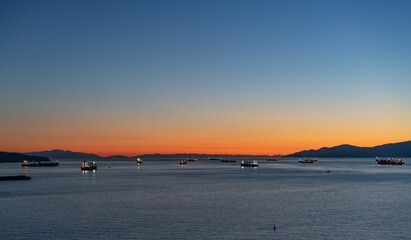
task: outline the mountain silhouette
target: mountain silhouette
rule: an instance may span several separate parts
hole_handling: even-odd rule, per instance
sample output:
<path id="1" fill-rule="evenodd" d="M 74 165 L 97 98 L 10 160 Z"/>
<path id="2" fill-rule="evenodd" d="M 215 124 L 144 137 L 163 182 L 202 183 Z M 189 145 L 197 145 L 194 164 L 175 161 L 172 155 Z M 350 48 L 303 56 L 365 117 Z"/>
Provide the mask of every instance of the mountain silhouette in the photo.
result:
<path id="1" fill-rule="evenodd" d="M 411 157 L 411 141 L 406 142 L 392 143 L 371 147 L 359 147 L 351 145 L 346 144 L 333 147 L 324 147 L 317 150 L 307 150 L 294 153 L 287 156 L 288 157 Z"/>

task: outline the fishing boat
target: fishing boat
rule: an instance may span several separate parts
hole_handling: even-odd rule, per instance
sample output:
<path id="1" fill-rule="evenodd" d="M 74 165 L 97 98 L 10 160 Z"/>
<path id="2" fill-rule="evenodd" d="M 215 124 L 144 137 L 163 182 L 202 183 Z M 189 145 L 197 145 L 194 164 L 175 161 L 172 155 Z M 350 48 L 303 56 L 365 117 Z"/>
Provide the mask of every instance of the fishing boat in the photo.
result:
<path id="1" fill-rule="evenodd" d="M 179 165 L 183 165 L 187 164 L 187 160 L 185 159 L 181 159 L 183 160 L 179 160 Z"/>
<path id="2" fill-rule="evenodd" d="M 244 160 L 246 161 L 241 161 L 241 167 L 258 167 L 259 165 L 257 161 L 258 160 Z"/>
<path id="3" fill-rule="evenodd" d="M 22 167 L 43 167 L 58 166 L 59 164 L 59 162 L 57 161 L 35 161 L 23 160 L 22 163 Z"/>
<path id="4" fill-rule="evenodd" d="M 136 161 L 138 165 L 139 164 L 142 164 L 143 162 L 143 160 L 139 158 L 138 157 Z"/>
<path id="5" fill-rule="evenodd" d="M 376 160 L 377 164 L 382 165 L 403 165 L 405 162 L 400 158 L 378 158 L 377 156 Z"/>
<path id="6" fill-rule="evenodd" d="M 97 170 L 97 164 L 94 162 L 89 162 L 83 161 L 81 165 L 81 170 L 84 171 L 92 171 Z"/>
<path id="7" fill-rule="evenodd" d="M 306 158 L 304 159 L 300 159 L 299 158 L 298 163 L 313 163 L 316 161 L 310 158 Z"/>

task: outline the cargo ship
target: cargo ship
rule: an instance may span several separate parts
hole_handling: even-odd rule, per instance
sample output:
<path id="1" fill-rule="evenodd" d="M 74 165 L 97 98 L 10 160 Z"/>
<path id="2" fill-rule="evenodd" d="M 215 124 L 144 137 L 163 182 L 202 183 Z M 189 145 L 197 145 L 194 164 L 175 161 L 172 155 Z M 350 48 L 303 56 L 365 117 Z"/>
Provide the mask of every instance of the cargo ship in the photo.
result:
<path id="1" fill-rule="evenodd" d="M 35 161 L 23 160 L 22 163 L 22 167 L 43 167 L 58 166 L 59 164 L 59 162 L 57 161 Z"/>

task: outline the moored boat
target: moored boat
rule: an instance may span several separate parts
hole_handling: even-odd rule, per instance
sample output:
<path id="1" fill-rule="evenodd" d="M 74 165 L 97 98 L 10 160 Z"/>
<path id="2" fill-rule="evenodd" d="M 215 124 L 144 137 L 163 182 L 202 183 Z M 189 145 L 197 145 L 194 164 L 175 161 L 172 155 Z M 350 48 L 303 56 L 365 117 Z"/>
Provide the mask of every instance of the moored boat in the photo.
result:
<path id="1" fill-rule="evenodd" d="M 35 161 L 23 160 L 22 163 L 22 167 L 41 167 L 58 166 L 59 164 L 59 162 L 57 161 Z"/>
<path id="2" fill-rule="evenodd" d="M 138 157 L 136 161 L 138 165 L 139 164 L 142 164 L 143 162 L 143 160 L 139 158 Z"/>
<path id="3" fill-rule="evenodd" d="M 304 159 L 300 159 L 299 158 L 298 163 L 314 163 L 315 161 L 315 160 L 310 158 L 306 158 Z"/>
<path id="4" fill-rule="evenodd" d="M 181 159 L 183 160 L 179 160 L 179 165 L 183 165 L 187 164 L 187 160 L 185 159 Z"/>
<path id="5" fill-rule="evenodd" d="M 246 161 L 241 161 L 241 167 L 258 167 L 259 165 L 257 161 L 258 160 L 244 160 Z"/>
<path id="6" fill-rule="evenodd" d="M 280 159 L 276 157 L 268 157 L 267 156 L 266 161 L 277 161 Z"/>
<path id="7" fill-rule="evenodd" d="M 199 160 L 196 158 L 186 158 L 186 161 L 195 162 Z"/>
<path id="8" fill-rule="evenodd" d="M 376 160 L 377 164 L 382 165 L 403 165 L 405 163 L 402 158 L 378 158 L 377 156 Z"/>
<path id="9" fill-rule="evenodd" d="M 236 159 L 232 158 L 230 159 L 221 159 L 220 162 L 230 162 L 228 163 L 236 162 Z"/>
<path id="10" fill-rule="evenodd" d="M 219 160 L 219 161 L 223 160 L 223 158 L 211 157 L 207 158 L 210 160 Z"/>
<path id="11" fill-rule="evenodd" d="M 89 162 L 83 161 L 81 165 L 81 170 L 84 171 L 92 171 L 97 170 L 97 164 L 94 162 Z"/>

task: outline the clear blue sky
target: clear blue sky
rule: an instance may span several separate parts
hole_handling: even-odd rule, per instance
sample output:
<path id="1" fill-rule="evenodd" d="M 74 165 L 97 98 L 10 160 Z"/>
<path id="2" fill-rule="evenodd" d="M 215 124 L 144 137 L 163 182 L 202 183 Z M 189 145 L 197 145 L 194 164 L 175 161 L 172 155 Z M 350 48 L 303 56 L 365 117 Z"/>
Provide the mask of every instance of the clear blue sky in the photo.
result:
<path id="1" fill-rule="evenodd" d="M 102 149 L 110 146 L 106 141 L 117 141 L 115 151 L 129 153 L 155 151 L 184 151 L 184 147 L 191 151 L 233 151 L 237 148 L 245 152 L 284 152 L 324 145 L 343 143 L 366 145 L 411 139 L 411 96 L 411 1 L 69 1 L 4 1 L 0 1 L 0 123 L 1 145 L 7 150 L 41 149 L 57 147 L 85 150 L 85 144 L 93 151 L 104 153 Z M 193 142 L 176 146 L 163 139 L 173 139 L 181 131 L 183 138 L 192 138 Z M 379 114 L 383 116 L 368 130 L 351 137 L 340 134 L 351 129 L 367 129 Z M 235 136 L 242 140 L 238 145 L 211 140 L 215 135 L 225 138 Z M 263 141 L 273 143 L 257 150 L 253 146 L 264 133 L 273 137 Z M 304 136 L 317 133 L 320 140 L 311 144 Z M 291 136 L 296 142 L 275 140 L 279 134 Z M 341 137 L 330 138 L 329 133 Z M 76 145 L 76 139 L 85 139 Z M 37 136 L 47 136 L 48 141 Z M 244 140 L 251 135 L 251 141 Z M 127 142 L 123 139 L 135 139 Z"/>

